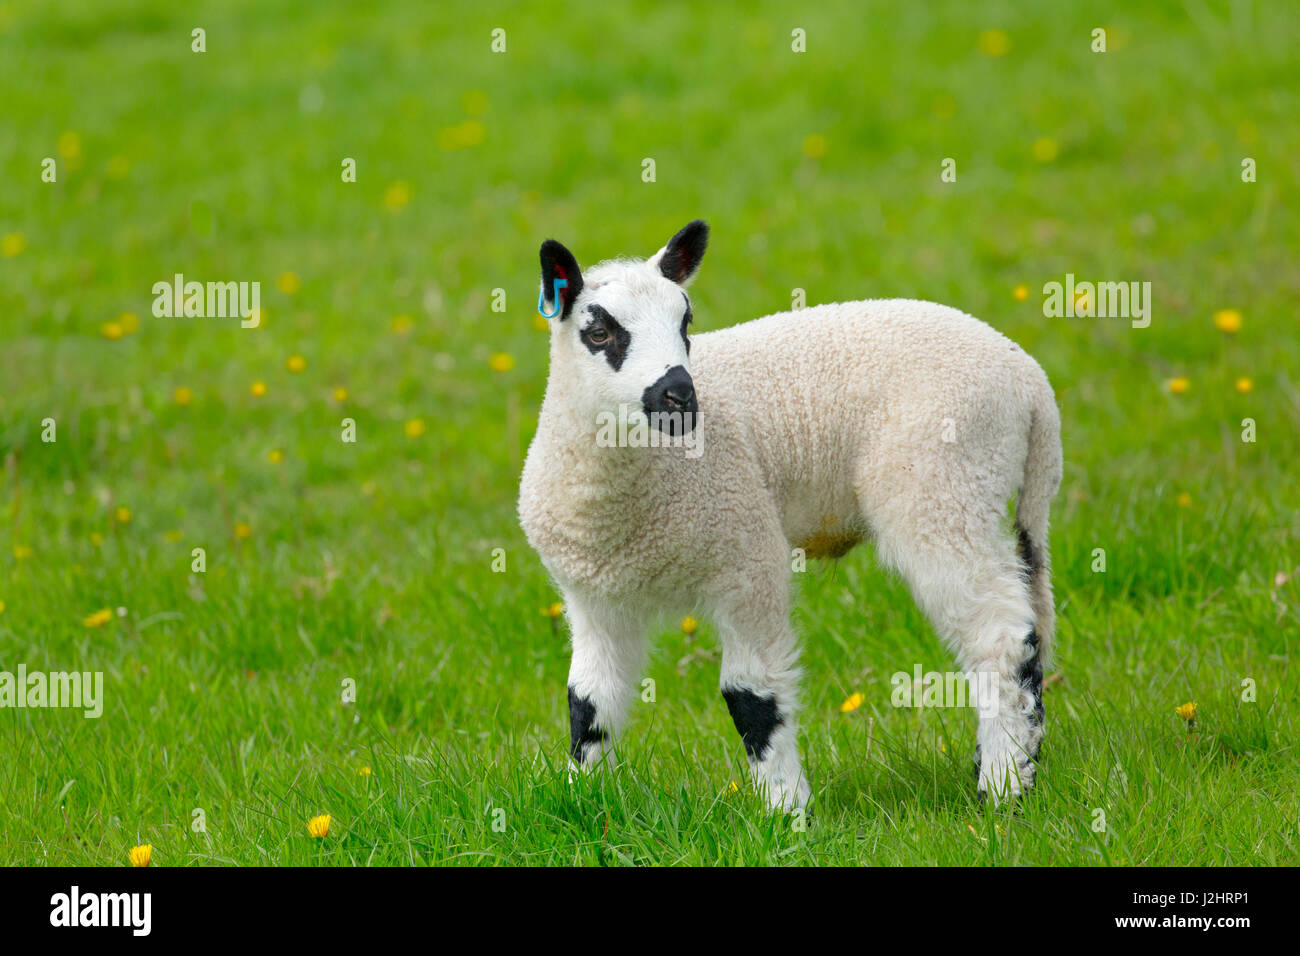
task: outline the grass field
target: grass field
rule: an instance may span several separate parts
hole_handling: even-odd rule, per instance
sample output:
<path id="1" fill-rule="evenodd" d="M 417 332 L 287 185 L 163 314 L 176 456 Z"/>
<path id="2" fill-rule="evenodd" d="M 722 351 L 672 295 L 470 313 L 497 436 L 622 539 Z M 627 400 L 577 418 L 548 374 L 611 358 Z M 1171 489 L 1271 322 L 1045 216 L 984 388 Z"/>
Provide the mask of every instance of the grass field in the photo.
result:
<path id="1" fill-rule="evenodd" d="M 124 866 L 136 844 L 151 844 L 153 864 L 1296 864 L 1300 859 L 1299 517 L 1300 341 L 1296 334 L 1300 231 L 1294 211 L 1300 135 L 1293 12 L 1284 3 L 1142 2 L 1095 13 L 1007 3 L 764 5 L 742 15 L 709 5 L 549 6 L 283 3 L 8 2 L 0 19 L 0 669 L 103 671 L 103 716 L 65 709 L 0 709 L 0 864 Z M 954 667 L 902 584 L 878 569 L 868 546 L 798 577 L 806 675 L 802 739 L 816 800 L 806 829 L 762 809 L 717 686 L 718 655 L 709 624 L 662 634 L 649 667 L 658 698 L 637 705 L 617 773 L 567 782 L 566 630 L 541 612 L 558 598 L 516 524 L 514 494 L 546 378 L 546 337 L 534 327 L 539 242 L 555 235 L 585 263 L 616 254 L 648 255 L 693 217 L 710 220 L 714 238 L 692 295 L 698 331 L 789 308 L 796 287 L 815 302 L 898 296 L 944 301 L 981 317 L 1023 345 L 1050 374 L 1062 412 L 1067 472 L 1052 520 L 1059 645 L 1038 788 L 1013 811 L 982 810 L 973 798 L 973 712 L 892 708 L 890 674 Z M 1042 286 L 1069 273 L 1081 280 L 1152 282 L 1152 324 L 1139 330 L 1122 318 L 1044 318 Z M 261 282 L 261 320 L 154 318 L 152 285 L 179 272 L 189 279 Z M 313 839 L 306 821 L 329 813 L 329 836 Z M 1095 27 L 1107 28 L 1107 52 L 1090 50 Z M 1196 702 L 1192 726 L 1174 710 Z"/>

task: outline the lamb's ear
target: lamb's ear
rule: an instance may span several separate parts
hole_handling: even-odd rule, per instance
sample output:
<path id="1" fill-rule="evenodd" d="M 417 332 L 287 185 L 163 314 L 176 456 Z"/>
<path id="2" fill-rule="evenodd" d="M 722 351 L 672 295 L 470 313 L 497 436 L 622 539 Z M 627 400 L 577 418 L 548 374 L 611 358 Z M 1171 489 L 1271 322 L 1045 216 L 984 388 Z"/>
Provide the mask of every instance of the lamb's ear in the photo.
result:
<path id="1" fill-rule="evenodd" d="M 583 288 L 583 281 L 576 259 L 566 247 L 554 239 L 547 239 L 540 248 L 541 278 L 541 298 L 546 313 L 557 315 L 561 321 L 567 318 L 577 297 Z M 559 290 L 560 303 L 557 309 L 555 298 L 557 280 L 566 283 Z"/>
<path id="2" fill-rule="evenodd" d="M 707 246 L 709 227 L 703 220 L 694 220 L 683 228 L 658 252 L 649 260 L 649 264 L 657 269 L 665 277 L 683 286 L 687 285 L 693 278 L 698 269 Z"/>

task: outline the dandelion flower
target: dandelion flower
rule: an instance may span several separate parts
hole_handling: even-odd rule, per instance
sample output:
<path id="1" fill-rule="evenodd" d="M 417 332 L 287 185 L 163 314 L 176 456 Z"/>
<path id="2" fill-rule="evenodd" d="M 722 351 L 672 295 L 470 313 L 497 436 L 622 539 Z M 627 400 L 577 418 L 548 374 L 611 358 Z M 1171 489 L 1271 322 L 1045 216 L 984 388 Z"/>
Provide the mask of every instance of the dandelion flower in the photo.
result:
<path id="1" fill-rule="evenodd" d="M 532 323 L 534 329 L 539 332 L 548 332 L 550 328 L 549 323 L 546 318 L 539 314 L 533 314 Z"/>
<path id="2" fill-rule="evenodd" d="M 1180 705 L 1176 709 L 1176 713 L 1179 718 L 1190 723 L 1194 720 L 1197 715 L 1197 704 L 1190 701 Z"/>
<path id="3" fill-rule="evenodd" d="M 411 193 L 409 185 L 403 181 L 399 181 L 387 186 L 384 197 L 384 204 L 390 211 L 398 211 L 405 207 L 410 201 Z"/>
<path id="4" fill-rule="evenodd" d="M 182 406 L 186 406 L 190 405 L 194 396 L 193 390 L 188 387 L 180 386 L 174 390 L 173 397 L 175 403 Z"/>
<path id="5" fill-rule="evenodd" d="M 133 847 L 129 852 L 130 866 L 139 868 L 149 866 L 151 862 L 152 845 L 148 844 Z"/>
<path id="6" fill-rule="evenodd" d="M 689 636 L 694 634 L 697 630 L 698 626 L 697 620 L 691 616 L 686 616 L 681 622 L 681 629 L 683 633 Z"/>
<path id="7" fill-rule="evenodd" d="M 499 373 L 503 373 L 508 372 L 513 369 L 515 365 L 515 361 L 512 355 L 503 352 L 493 353 L 489 360 L 489 365 L 492 370 Z"/>
<path id="8" fill-rule="evenodd" d="M 409 334 L 413 327 L 413 321 L 410 315 L 401 314 L 393 317 L 390 323 L 391 328 L 394 334 L 399 335 L 404 335 Z"/>
<path id="9" fill-rule="evenodd" d="M 20 233 L 9 233 L 0 238 L 0 255 L 6 258 L 12 258 L 21 254 L 25 249 L 27 244 L 24 236 Z"/>
<path id="10" fill-rule="evenodd" d="M 259 380 L 254 382 L 250 387 L 250 391 L 253 396 L 258 398 L 265 397 L 267 393 L 267 387 L 265 383 Z"/>
<path id="11" fill-rule="evenodd" d="M 739 787 L 733 779 L 730 783 L 727 789 L 727 793 L 735 793 L 739 792 Z"/>
<path id="12" fill-rule="evenodd" d="M 4 613 L 5 605 L 4 601 L 0 600 L 0 613 Z"/>
<path id="13" fill-rule="evenodd" d="M 283 293 L 287 295 L 294 295 L 301 289 L 301 282 L 298 276 L 292 272 L 284 272 L 277 277 L 277 288 Z"/>
<path id="14" fill-rule="evenodd" d="M 557 618 L 563 613 L 564 605 L 560 602 L 555 602 L 542 609 L 541 613 L 545 616 L 553 620 Z"/>
<path id="15" fill-rule="evenodd" d="M 1000 29 L 989 29 L 981 32 L 978 37 L 978 47 L 982 53 L 990 57 L 997 58 L 1006 55 L 1012 46 L 1008 33 Z"/>
<path id="16" fill-rule="evenodd" d="M 338 386 L 333 390 L 332 395 L 334 400 L 340 404 L 348 400 L 349 393 L 346 387 Z"/>
<path id="17" fill-rule="evenodd" d="M 303 356 L 295 354 L 289 357 L 286 362 L 286 367 L 289 372 L 296 374 L 303 372 L 307 366 L 306 360 Z"/>
<path id="18" fill-rule="evenodd" d="M 414 439 L 421 437 L 426 432 L 426 426 L 422 418 L 415 418 L 407 421 L 404 426 L 405 435 L 409 438 Z"/>
<path id="19" fill-rule="evenodd" d="M 1232 308 L 1216 310 L 1213 315 L 1213 324 L 1221 331 L 1227 334 L 1236 334 L 1242 326 L 1242 315 L 1239 310 Z"/>
<path id="20" fill-rule="evenodd" d="M 372 769 L 368 766 L 364 766 L 359 769 L 359 774 L 364 777 L 368 777 L 372 775 Z"/>
<path id="21" fill-rule="evenodd" d="M 1186 492 L 1182 492 L 1177 497 L 1177 503 L 1179 507 L 1186 508 L 1192 504 L 1192 497 L 1190 493 Z"/>
<path id="22" fill-rule="evenodd" d="M 859 692 L 854 692 L 845 699 L 840 706 L 840 712 L 845 713 L 852 712 L 860 707 L 864 700 L 864 695 Z"/>
<path id="23" fill-rule="evenodd" d="M 34 552 L 31 547 L 23 545 L 14 545 L 13 549 L 13 553 L 16 560 L 23 560 L 32 556 Z"/>
<path id="24" fill-rule="evenodd" d="M 92 545 L 97 548 L 103 546 L 104 538 L 99 532 L 92 532 L 89 538 Z"/>
<path id="25" fill-rule="evenodd" d="M 247 522 L 238 522 L 234 528 L 234 533 L 237 538 L 244 539 L 251 537 L 252 533 L 252 528 Z"/>
<path id="26" fill-rule="evenodd" d="M 1031 154 L 1036 161 L 1042 163 L 1049 163 L 1056 159 L 1059 154 L 1059 147 L 1051 137 L 1041 137 L 1031 145 Z"/>
<path id="27" fill-rule="evenodd" d="M 69 160 L 78 158 L 81 154 L 82 149 L 79 135 L 74 132 L 66 131 L 59 136 L 57 143 L 57 150 L 62 157 Z"/>
<path id="28" fill-rule="evenodd" d="M 1244 394 L 1251 392 L 1253 389 L 1253 381 L 1248 377 L 1239 377 L 1235 383 L 1235 387 L 1238 392 Z"/>
<path id="29" fill-rule="evenodd" d="M 122 338 L 125 333 L 125 331 L 120 323 L 116 321 L 109 321 L 101 324 L 100 328 L 100 332 L 103 337 L 110 340 L 118 340 Z"/>
<path id="30" fill-rule="evenodd" d="M 278 465 L 284 460 L 284 452 L 280 449 L 273 449 L 268 452 L 267 457 L 270 463 Z"/>
<path id="31" fill-rule="evenodd" d="M 820 159 L 824 158 L 828 150 L 829 143 L 825 135 L 818 133 L 808 134 L 803 141 L 802 146 L 802 150 L 805 156 L 812 159 Z"/>
<path id="32" fill-rule="evenodd" d="M 1175 395 L 1184 395 L 1190 388 L 1190 381 L 1185 377 L 1177 377 L 1168 381 L 1166 385 L 1169 392 Z"/>
<path id="33" fill-rule="evenodd" d="M 129 508 L 123 506 L 119 506 L 115 509 L 114 516 L 117 522 L 121 524 L 126 524 L 130 522 L 132 518 L 132 513 Z"/>
<path id="34" fill-rule="evenodd" d="M 89 615 L 83 619 L 83 625 L 87 627 L 98 628 L 109 622 L 112 618 L 113 614 L 109 608 L 103 608 Z"/>
<path id="35" fill-rule="evenodd" d="M 1016 301 L 1023 302 L 1029 298 L 1030 292 L 1028 287 L 1024 284 L 1018 284 L 1013 290 L 1013 296 Z"/>
<path id="36" fill-rule="evenodd" d="M 308 822 L 307 826 L 310 835 L 315 838 L 322 838 L 328 836 L 331 819 L 330 814 L 324 814 L 311 818 Z"/>

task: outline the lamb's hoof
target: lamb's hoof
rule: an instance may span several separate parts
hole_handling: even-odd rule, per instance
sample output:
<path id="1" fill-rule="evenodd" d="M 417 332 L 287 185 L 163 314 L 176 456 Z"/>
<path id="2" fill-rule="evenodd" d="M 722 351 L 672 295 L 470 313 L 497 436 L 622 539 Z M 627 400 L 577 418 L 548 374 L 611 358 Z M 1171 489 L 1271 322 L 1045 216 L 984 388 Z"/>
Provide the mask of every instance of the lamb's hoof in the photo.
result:
<path id="1" fill-rule="evenodd" d="M 780 813 L 791 813 L 795 811 L 805 811 L 811 796 L 811 790 L 806 778 L 801 775 L 792 786 L 782 779 L 764 783 L 761 788 L 771 810 Z"/>

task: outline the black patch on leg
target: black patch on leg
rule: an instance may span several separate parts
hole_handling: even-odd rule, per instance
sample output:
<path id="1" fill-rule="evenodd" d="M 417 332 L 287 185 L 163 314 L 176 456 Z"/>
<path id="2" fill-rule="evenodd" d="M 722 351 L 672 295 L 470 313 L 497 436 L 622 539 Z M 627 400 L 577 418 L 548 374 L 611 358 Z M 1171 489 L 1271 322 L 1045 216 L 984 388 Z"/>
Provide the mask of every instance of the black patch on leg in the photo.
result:
<path id="1" fill-rule="evenodd" d="M 571 738 L 571 755 L 575 762 L 581 765 L 586 744 L 601 743 L 608 739 L 605 731 L 595 727 L 596 709 L 590 698 L 578 695 L 574 688 L 570 685 L 568 692 Z"/>
<path id="2" fill-rule="evenodd" d="M 1029 719 L 1041 727 L 1045 718 L 1045 710 L 1042 699 L 1043 674 L 1039 652 L 1039 637 L 1032 627 L 1024 643 L 1032 650 L 1032 656 L 1022 663 L 1018 675 L 1018 683 L 1032 693 L 1034 700 L 1034 709 Z M 1030 759 L 1037 759 L 1037 746 L 1034 753 L 1030 754 Z"/>
<path id="3" fill-rule="evenodd" d="M 771 733 L 782 723 L 774 695 L 762 697 L 749 690 L 737 688 L 724 688 L 722 692 L 734 724 L 741 737 L 750 760 L 761 761 L 769 750 Z"/>
<path id="4" fill-rule="evenodd" d="M 1027 579 L 1032 579 L 1042 570 L 1042 558 L 1025 528 L 1018 523 L 1016 527 L 1017 533 L 1017 550 L 1025 569 L 1025 575 Z"/>

